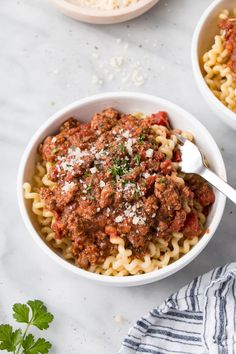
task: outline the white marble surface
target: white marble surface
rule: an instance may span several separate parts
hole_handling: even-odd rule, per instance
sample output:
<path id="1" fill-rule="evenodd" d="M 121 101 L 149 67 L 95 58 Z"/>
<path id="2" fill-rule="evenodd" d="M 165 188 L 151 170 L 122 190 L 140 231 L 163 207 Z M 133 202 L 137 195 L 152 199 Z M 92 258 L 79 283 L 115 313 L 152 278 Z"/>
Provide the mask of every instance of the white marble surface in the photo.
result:
<path id="1" fill-rule="evenodd" d="M 55 111 L 74 100 L 93 93 L 123 89 L 142 91 L 162 96 L 182 106 L 197 116 L 210 130 L 223 152 L 230 183 L 236 187 L 235 140 L 236 134 L 220 122 L 203 101 L 193 80 L 190 58 L 190 44 L 193 31 L 200 14 L 211 1 L 207 0 L 192 1 L 188 0 L 162 0 L 151 11 L 140 18 L 125 24 L 110 26 L 96 26 L 79 23 L 63 16 L 46 0 L 0 0 L 1 44 L 0 69 L 1 74 L 0 89 L 1 112 L 0 119 L 0 164 L 1 168 L 0 181 L 1 209 L 0 214 L 0 323 L 11 320 L 10 309 L 13 302 L 37 298 L 41 299 L 47 303 L 48 307 L 55 315 L 55 321 L 46 335 L 53 342 L 54 348 L 51 353 L 66 354 L 108 354 L 117 353 L 120 344 L 129 327 L 138 317 L 163 301 L 163 299 L 197 275 L 215 266 L 235 260 L 236 248 L 235 224 L 236 210 L 235 206 L 228 202 L 223 219 L 215 236 L 203 253 L 191 264 L 177 274 L 157 283 L 137 288 L 116 289 L 103 287 L 75 277 L 55 264 L 34 243 L 22 222 L 16 200 L 16 177 L 18 165 L 22 152 L 33 132 Z M 137 61 L 148 67 L 141 72 L 148 76 L 143 85 L 139 87 L 122 82 L 122 74 L 133 72 L 132 67 Z M 125 59 L 121 72 L 116 74 L 112 81 L 107 80 L 110 73 L 109 64 L 110 58 L 121 54 Z M 102 86 L 93 83 L 91 79 L 94 75 L 105 80 Z M 113 317 L 120 313 L 126 320 L 120 325 L 115 322 Z M 104 75 L 104 67 L 109 69 Z"/>

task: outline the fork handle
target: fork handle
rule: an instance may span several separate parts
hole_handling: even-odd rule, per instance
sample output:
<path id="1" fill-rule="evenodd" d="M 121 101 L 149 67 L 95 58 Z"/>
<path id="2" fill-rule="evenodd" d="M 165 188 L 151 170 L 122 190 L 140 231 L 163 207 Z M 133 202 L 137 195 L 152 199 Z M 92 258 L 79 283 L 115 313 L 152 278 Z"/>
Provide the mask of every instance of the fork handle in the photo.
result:
<path id="1" fill-rule="evenodd" d="M 232 201 L 236 204 L 236 190 L 233 188 L 209 169 L 206 167 L 204 167 L 201 171 L 200 175 L 205 179 L 212 185 L 225 195 Z"/>

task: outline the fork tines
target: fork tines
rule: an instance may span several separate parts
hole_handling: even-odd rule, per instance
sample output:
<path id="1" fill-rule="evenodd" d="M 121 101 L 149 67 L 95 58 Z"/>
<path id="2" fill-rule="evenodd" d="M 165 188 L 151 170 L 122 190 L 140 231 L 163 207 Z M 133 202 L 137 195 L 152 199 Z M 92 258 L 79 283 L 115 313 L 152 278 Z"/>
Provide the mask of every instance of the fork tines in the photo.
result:
<path id="1" fill-rule="evenodd" d="M 187 139 L 182 136 L 178 134 L 176 135 L 177 137 L 178 141 L 182 146 L 186 141 Z"/>

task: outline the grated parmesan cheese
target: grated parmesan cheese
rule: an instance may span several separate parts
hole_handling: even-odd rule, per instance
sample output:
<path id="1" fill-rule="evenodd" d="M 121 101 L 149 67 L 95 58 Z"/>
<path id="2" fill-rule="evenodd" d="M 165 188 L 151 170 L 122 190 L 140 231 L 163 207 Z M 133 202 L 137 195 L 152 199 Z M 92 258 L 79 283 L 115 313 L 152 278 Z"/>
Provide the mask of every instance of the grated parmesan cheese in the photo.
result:
<path id="1" fill-rule="evenodd" d="M 127 130 L 123 132 L 122 135 L 124 137 L 127 139 L 130 137 L 130 132 Z"/>
<path id="2" fill-rule="evenodd" d="M 135 215 L 132 220 L 132 223 L 135 225 L 139 224 L 140 225 L 145 225 L 145 220 L 146 218 L 138 216 Z"/>
<path id="3" fill-rule="evenodd" d="M 146 152 L 146 157 L 151 158 L 153 154 L 153 149 L 148 149 Z"/>
<path id="4" fill-rule="evenodd" d="M 94 174 L 99 170 L 95 167 L 91 167 L 93 168 L 90 168 L 90 172 L 93 174 Z"/>
<path id="5" fill-rule="evenodd" d="M 140 0 L 66 0 L 67 2 L 84 7 L 95 8 L 105 10 L 113 10 L 121 8 L 125 8 L 125 7 L 129 6 L 134 3 L 136 3 Z"/>
<path id="6" fill-rule="evenodd" d="M 101 180 L 99 184 L 100 188 L 104 188 L 105 186 L 105 182 Z"/>
<path id="7" fill-rule="evenodd" d="M 77 185 L 72 181 L 73 182 L 67 182 L 67 180 L 62 188 L 63 193 L 64 192 L 68 192 L 70 190 Z"/>
<path id="8" fill-rule="evenodd" d="M 148 172 L 144 172 L 146 173 L 143 173 L 143 177 L 146 179 L 151 176 Z"/>
<path id="9" fill-rule="evenodd" d="M 122 56 L 115 56 L 111 58 L 110 63 L 111 66 L 116 69 L 121 69 L 119 68 L 123 65 L 124 59 Z"/>
<path id="10" fill-rule="evenodd" d="M 115 220 L 116 223 L 119 223 L 123 221 L 123 216 L 120 215 L 116 217 Z"/>

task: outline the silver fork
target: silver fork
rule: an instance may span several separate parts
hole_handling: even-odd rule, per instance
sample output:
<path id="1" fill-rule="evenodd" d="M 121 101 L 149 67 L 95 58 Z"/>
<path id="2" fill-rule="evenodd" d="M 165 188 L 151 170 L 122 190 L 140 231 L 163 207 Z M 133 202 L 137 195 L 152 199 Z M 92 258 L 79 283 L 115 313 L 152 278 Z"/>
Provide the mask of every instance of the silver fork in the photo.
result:
<path id="1" fill-rule="evenodd" d="M 185 173 L 194 173 L 200 175 L 212 185 L 234 202 L 236 205 L 236 190 L 234 189 L 223 180 L 219 177 L 206 166 L 203 155 L 195 144 L 191 142 L 178 134 L 177 136 L 179 143 L 179 147 L 181 151 L 182 155 L 182 160 L 180 164 L 181 171 Z"/>

